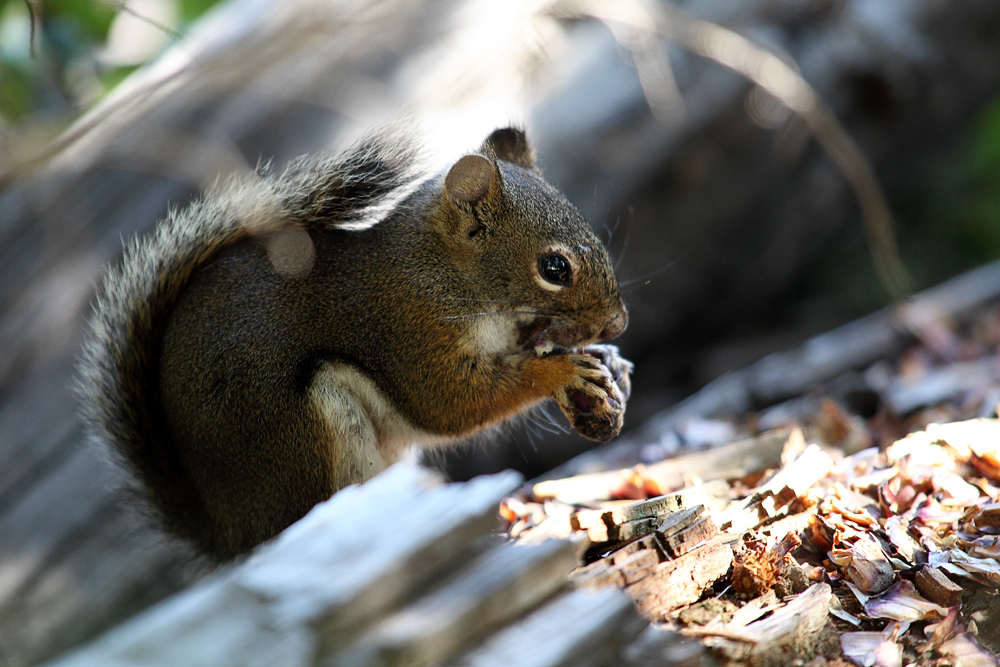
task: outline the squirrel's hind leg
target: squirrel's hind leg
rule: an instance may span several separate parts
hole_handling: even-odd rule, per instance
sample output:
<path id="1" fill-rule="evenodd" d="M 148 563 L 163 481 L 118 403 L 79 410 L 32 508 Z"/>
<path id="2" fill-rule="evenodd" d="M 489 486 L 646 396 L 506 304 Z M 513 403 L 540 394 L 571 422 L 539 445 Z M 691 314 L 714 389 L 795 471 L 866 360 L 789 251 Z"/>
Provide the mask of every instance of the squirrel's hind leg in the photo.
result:
<path id="1" fill-rule="evenodd" d="M 337 362 L 326 362 L 315 374 L 309 390 L 311 402 L 318 413 L 329 438 L 336 488 L 366 481 L 396 461 L 410 444 L 429 444 L 439 439 L 413 426 L 375 384 L 362 372 L 349 364 Z"/>
<path id="2" fill-rule="evenodd" d="M 378 435 L 368 411 L 356 393 L 357 385 L 353 376 L 359 372 L 343 364 L 328 363 L 316 373 L 310 389 L 310 398 L 322 421 L 322 426 L 327 433 L 333 467 L 334 482 L 337 489 L 352 484 L 366 481 L 385 469 L 390 462 L 385 460 L 379 450 Z"/>

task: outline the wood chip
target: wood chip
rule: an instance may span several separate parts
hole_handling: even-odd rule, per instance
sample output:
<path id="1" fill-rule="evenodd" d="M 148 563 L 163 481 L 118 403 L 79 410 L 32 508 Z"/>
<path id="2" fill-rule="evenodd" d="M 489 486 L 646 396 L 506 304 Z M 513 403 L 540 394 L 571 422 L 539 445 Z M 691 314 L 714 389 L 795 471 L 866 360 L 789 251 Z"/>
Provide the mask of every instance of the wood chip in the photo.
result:
<path id="1" fill-rule="evenodd" d="M 698 505 L 668 515 L 658 527 L 657 532 L 663 536 L 668 536 L 681 531 L 685 529 L 703 516 L 705 512 L 705 505 Z"/>
<path id="2" fill-rule="evenodd" d="M 668 552 L 659 534 L 655 532 L 628 543 L 610 553 L 607 557 L 612 563 L 618 563 L 637 551 L 641 549 L 647 549 L 652 550 L 657 553 L 660 561 L 666 560 L 668 556 Z"/>
<path id="3" fill-rule="evenodd" d="M 631 472 L 630 470 L 617 470 L 605 472 L 579 475 L 563 479 L 546 480 L 532 485 L 532 495 L 538 499 L 556 499 L 566 503 L 574 504 L 578 503 L 584 504 L 607 499 L 612 497 L 612 490 L 621 485 Z"/>
<path id="4" fill-rule="evenodd" d="M 602 559 L 584 566 L 579 567 L 570 574 L 570 579 L 576 587 L 581 588 L 595 589 L 610 586 L 624 587 L 625 583 L 624 577 L 620 570 L 609 561 Z"/>
<path id="5" fill-rule="evenodd" d="M 980 513 L 975 517 L 974 522 L 976 527 L 981 530 L 986 529 L 1000 529 L 1000 502 L 996 502 L 985 505 L 980 508 Z"/>
<path id="6" fill-rule="evenodd" d="M 718 529 L 713 519 L 709 516 L 704 516 L 685 529 L 661 537 L 667 548 L 670 556 L 677 558 L 689 552 L 703 542 L 714 537 L 718 534 Z"/>
<path id="7" fill-rule="evenodd" d="M 827 583 L 815 584 L 764 619 L 741 627 L 727 624 L 705 628 L 694 633 L 704 635 L 717 635 L 708 642 L 712 648 L 731 660 L 745 661 L 749 665 L 772 664 L 778 655 L 795 656 L 796 660 L 807 662 L 814 656 L 826 653 L 828 649 L 827 641 L 836 641 L 834 636 L 824 638 L 822 631 L 828 623 L 828 612 L 833 592 Z"/>
<path id="8" fill-rule="evenodd" d="M 586 566 L 578 568 L 571 573 L 570 578 L 577 587 L 586 588 L 599 588 L 612 585 L 622 587 L 635 583 L 652 573 L 661 560 L 659 552 L 653 549 L 640 549 L 626 555 L 619 555 L 617 561 L 610 555 Z"/>
<path id="9" fill-rule="evenodd" d="M 676 492 L 633 504 L 611 511 L 609 518 L 612 523 L 619 524 L 644 518 L 661 517 L 684 508 L 705 504 L 704 491 L 699 487 L 690 487 Z"/>
<path id="10" fill-rule="evenodd" d="M 932 567 L 924 567 L 915 576 L 914 583 L 918 591 L 928 599 L 937 604 L 946 607 L 951 607 L 961 603 L 963 589 L 959 585 L 953 582 L 939 569 Z"/>
<path id="11" fill-rule="evenodd" d="M 729 545 L 720 541 L 713 541 L 674 560 L 663 562 L 650 574 L 640 581 L 627 587 L 626 590 L 635 602 L 641 614 L 650 620 L 661 621 L 670 612 L 679 607 L 697 601 L 717 580 L 728 572 L 733 560 L 733 551 Z"/>
<path id="12" fill-rule="evenodd" d="M 727 532 L 740 533 L 757 526 L 764 521 L 775 516 L 776 508 L 786 506 L 801 495 L 832 468 L 833 463 L 829 456 L 815 445 L 809 445 L 796 459 L 782 468 L 744 500 L 730 508 L 719 517 L 720 528 Z"/>
<path id="13" fill-rule="evenodd" d="M 608 533 L 611 540 L 623 541 L 632 540 L 650 534 L 662 523 L 662 519 L 657 516 L 647 518 L 634 520 L 623 523 L 619 525 L 613 525 L 609 527 Z"/>
<path id="14" fill-rule="evenodd" d="M 835 654 L 841 623 L 883 631 L 846 633 L 844 649 L 862 663 L 898 667 L 907 646 L 924 655 L 942 655 L 938 648 L 954 641 L 960 654 L 977 665 L 982 656 L 956 619 L 963 613 L 963 586 L 971 581 L 993 590 L 1000 581 L 1000 501 L 988 469 L 1000 459 L 993 436 L 999 420 L 979 420 L 958 424 L 932 425 L 879 451 L 874 448 L 833 465 L 830 454 L 794 433 L 782 441 L 785 463 L 750 492 L 738 482 L 715 498 L 745 496 L 722 508 L 684 507 L 673 494 L 629 504 L 603 504 L 600 510 L 580 509 L 572 520 L 584 530 L 608 540 L 589 552 L 605 549 L 602 559 L 573 573 L 578 586 L 623 586 L 646 619 L 678 622 L 685 632 L 709 638 L 726 659 L 752 667 L 780 664 L 788 658 Z M 657 480 L 641 476 L 669 469 L 684 458 L 629 471 L 635 490 L 657 488 Z M 824 579 L 840 583 L 851 612 L 830 604 L 831 592 Z M 713 585 L 728 587 L 717 599 L 706 599 L 678 615 L 677 610 L 704 597 Z M 731 575 L 732 544 L 742 537 L 748 548 L 741 551 Z M 933 638 L 909 628 L 912 622 L 932 623 Z M 764 471 L 744 469 L 737 476 L 744 482 L 762 477 Z M 783 607 L 778 598 L 808 588 L 805 594 Z M 982 610 L 971 616 L 981 629 L 992 616 Z M 915 564 L 927 564 L 911 578 L 908 573 Z M 718 623 L 719 614 L 731 614 L 729 623 Z"/>
<path id="15" fill-rule="evenodd" d="M 690 521 L 704 512 L 704 505 L 698 501 L 706 499 L 704 494 L 698 486 L 679 492 L 609 510 L 580 510 L 568 518 L 569 526 L 578 530 L 586 530 L 589 538 L 596 543 L 634 540 L 663 527 Z M 689 511 L 692 507 L 696 508 L 693 514 Z"/>
<path id="16" fill-rule="evenodd" d="M 616 566 L 621 572 L 626 585 L 634 584 L 651 574 L 660 562 L 658 554 L 652 550 L 645 549 L 636 552 L 624 560 Z"/>

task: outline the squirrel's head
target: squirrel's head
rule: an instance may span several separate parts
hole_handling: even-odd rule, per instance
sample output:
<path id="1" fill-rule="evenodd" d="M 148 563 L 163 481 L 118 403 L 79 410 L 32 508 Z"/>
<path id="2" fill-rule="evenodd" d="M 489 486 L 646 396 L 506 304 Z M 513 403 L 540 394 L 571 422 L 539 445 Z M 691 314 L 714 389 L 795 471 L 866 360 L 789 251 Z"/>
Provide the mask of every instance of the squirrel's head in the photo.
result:
<path id="1" fill-rule="evenodd" d="M 527 349 L 544 339 L 562 347 L 577 347 L 620 335 L 627 325 L 627 314 L 608 254 L 580 212 L 566 198 L 542 178 L 535 165 L 533 152 L 522 131 L 513 127 L 493 131 L 476 154 L 464 156 L 453 165 L 445 177 L 435 219 L 448 251 L 458 265 L 468 292 L 482 295 L 468 300 L 470 309 L 511 314 L 518 325 L 517 344 Z"/>

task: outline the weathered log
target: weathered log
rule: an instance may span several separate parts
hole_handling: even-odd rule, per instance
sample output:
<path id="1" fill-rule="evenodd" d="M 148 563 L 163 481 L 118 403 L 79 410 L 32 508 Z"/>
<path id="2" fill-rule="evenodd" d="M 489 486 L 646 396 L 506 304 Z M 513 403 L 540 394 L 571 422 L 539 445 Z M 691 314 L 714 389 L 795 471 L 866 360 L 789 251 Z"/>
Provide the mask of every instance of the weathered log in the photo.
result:
<path id="1" fill-rule="evenodd" d="M 456 656 L 461 650 L 488 637 L 495 631 L 533 608 L 563 587 L 568 573 L 575 565 L 576 559 L 569 541 L 551 540 L 537 546 L 502 545 L 493 541 L 469 563 L 450 575 L 446 582 L 414 602 L 380 620 L 341 650 L 331 655 L 327 661 L 329 665 L 427 666 L 441 664 Z"/>
<path id="2" fill-rule="evenodd" d="M 455 663 L 455 667 L 569 667 L 622 664 L 621 658 L 622 648 L 647 624 L 638 617 L 630 600 L 622 592 L 612 588 L 597 591 L 579 590 L 573 591 L 549 603 L 520 622 L 495 635 L 483 645 Z"/>
<path id="3" fill-rule="evenodd" d="M 429 583 L 468 559 L 470 549 L 496 525 L 496 509 L 503 496 L 513 490 L 521 480 L 516 473 L 505 473 L 462 484 L 440 485 L 436 475 L 408 464 L 399 464 L 365 485 L 349 488 L 314 509 L 307 516 L 241 564 L 222 571 L 105 634 L 87 646 L 53 663 L 66 666 L 159 665 L 306 665 L 327 658 L 368 627 L 423 591 Z M 545 547 L 525 547 L 519 563 L 568 570 L 575 560 L 569 543 L 553 543 Z M 563 579 L 548 572 L 542 578 L 549 587 L 538 591 L 541 599 Z M 527 595 L 522 598 L 528 608 L 540 598 Z M 471 593 L 474 589 L 463 587 L 460 592 Z"/>

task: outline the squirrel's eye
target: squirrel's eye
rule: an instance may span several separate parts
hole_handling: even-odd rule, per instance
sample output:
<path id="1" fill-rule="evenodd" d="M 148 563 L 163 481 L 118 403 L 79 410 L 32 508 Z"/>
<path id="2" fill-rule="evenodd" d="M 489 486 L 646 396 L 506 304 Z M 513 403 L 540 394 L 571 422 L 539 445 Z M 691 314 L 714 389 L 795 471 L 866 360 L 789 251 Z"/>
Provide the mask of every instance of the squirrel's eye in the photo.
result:
<path id="1" fill-rule="evenodd" d="M 568 259 L 562 255 L 557 253 L 552 253 L 542 256 L 539 260 L 538 269 L 541 276 L 547 281 L 556 285 L 565 286 L 571 284 L 572 278 L 572 270 Z"/>

